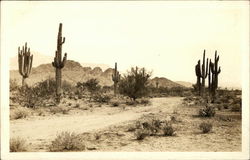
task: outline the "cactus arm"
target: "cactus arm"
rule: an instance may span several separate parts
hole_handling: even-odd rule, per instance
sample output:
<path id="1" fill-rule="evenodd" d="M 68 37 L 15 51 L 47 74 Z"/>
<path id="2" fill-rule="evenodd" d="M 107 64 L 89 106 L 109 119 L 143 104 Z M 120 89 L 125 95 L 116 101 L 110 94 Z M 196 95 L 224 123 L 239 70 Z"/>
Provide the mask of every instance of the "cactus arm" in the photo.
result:
<path id="1" fill-rule="evenodd" d="M 65 43 L 65 38 L 64 36 L 62 42 L 61 40 L 61 45 Z"/>
<path id="2" fill-rule="evenodd" d="M 31 55 L 30 58 L 29 68 L 28 73 L 29 75 L 31 73 L 33 60 L 33 55 Z"/>
<path id="3" fill-rule="evenodd" d="M 61 68 L 63 68 L 65 66 L 67 58 L 67 53 L 65 53 L 61 64 Z"/>
<path id="4" fill-rule="evenodd" d="M 219 67 L 219 69 L 217 73 L 219 74 L 221 71 L 221 67 Z"/>

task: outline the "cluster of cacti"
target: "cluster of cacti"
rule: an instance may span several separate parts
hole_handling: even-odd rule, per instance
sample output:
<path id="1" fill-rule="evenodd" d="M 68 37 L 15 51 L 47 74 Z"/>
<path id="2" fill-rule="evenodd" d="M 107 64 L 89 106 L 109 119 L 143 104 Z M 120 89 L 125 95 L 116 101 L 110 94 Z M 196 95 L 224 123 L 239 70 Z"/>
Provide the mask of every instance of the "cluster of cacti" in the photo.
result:
<path id="1" fill-rule="evenodd" d="M 19 73 L 21 74 L 22 78 L 22 86 L 26 85 L 25 84 L 25 79 L 28 78 L 31 72 L 33 59 L 33 55 L 31 55 L 30 50 L 30 48 L 27 48 L 27 43 L 24 44 L 26 45 L 22 47 L 22 49 L 21 51 L 19 46 L 18 49 L 18 57 Z"/>
<path id="2" fill-rule="evenodd" d="M 61 78 L 62 80 L 61 70 L 65 65 L 67 57 L 67 53 L 65 53 L 63 59 L 62 56 L 62 45 L 65 41 L 65 37 L 62 37 L 62 25 L 60 22 L 59 26 L 59 30 L 57 40 L 57 49 L 55 53 L 54 62 L 52 62 L 53 67 L 55 67 L 56 71 L 55 77 L 56 79 L 56 98 L 57 96 L 56 101 L 59 102 L 60 102 L 61 90 Z"/>
<path id="3" fill-rule="evenodd" d="M 219 55 L 218 57 L 217 55 L 217 51 L 215 51 L 215 55 L 214 62 L 213 64 L 210 58 L 209 67 L 208 64 L 208 57 L 205 66 L 205 49 L 203 55 L 203 60 L 202 69 L 200 66 L 200 59 L 195 67 L 195 72 L 197 77 L 197 81 L 195 87 L 199 95 L 205 95 L 205 80 L 208 75 L 208 90 L 213 99 L 215 98 L 216 94 L 216 90 L 218 87 L 218 75 L 221 71 L 220 67 L 218 68 Z M 202 84 L 201 81 L 201 77 L 202 79 Z"/>
<path id="4" fill-rule="evenodd" d="M 199 95 L 204 95 L 205 91 L 205 79 L 207 78 L 208 72 L 208 58 L 207 58 L 205 63 L 205 51 L 204 49 L 203 58 L 202 69 L 200 66 L 200 60 L 199 60 L 197 65 L 195 66 L 195 70 L 197 78 L 197 80 L 196 87 L 199 93 Z M 202 78 L 202 82 L 201 84 L 201 80 Z"/>
<path id="5" fill-rule="evenodd" d="M 115 67 L 114 72 L 112 75 L 112 79 L 114 83 L 114 94 L 116 97 L 117 91 L 117 85 L 120 79 L 120 75 L 118 70 L 117 72 L 117 63 L 115 63 Z"/>

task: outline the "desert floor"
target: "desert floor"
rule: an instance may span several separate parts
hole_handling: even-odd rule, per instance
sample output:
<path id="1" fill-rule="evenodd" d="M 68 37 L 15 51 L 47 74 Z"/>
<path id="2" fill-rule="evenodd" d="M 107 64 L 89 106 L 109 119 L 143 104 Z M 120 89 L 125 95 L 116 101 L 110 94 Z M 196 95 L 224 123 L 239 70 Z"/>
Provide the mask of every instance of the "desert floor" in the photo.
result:
<path id="1" fill-rule="evenodd" d="M 137 106 L 130 106 L 122 105 L 115 107 L 108 105 L 104 105 L 100 106 L 96 105 L 89 107 L 89 104 L 82 102 L 78 108 L 72 107 L 70 111 L 66 114 L 59 113 L 47 115 L 33 115 L 24 119 L 10 120 L 10 138 L 17 137 L 25 138 L 30 147 L 28 151 L 37 152 L 49 151 L 49 146 L 58 133 L 64 131 L 68 131 L 83 134 L 85 138 L 86 151 L 146 151 L 177 151 L 181 152 L 190 151 L 221 152 L 237 152 L 241 151 L 241 114 L 238 112 L 232 112 L 228 110 L 217 110 L 214 118 L 202 118 L 197 116 L 200 106 L 194 105 L 187 105 L 183 103 L 183 98 L 177 97 L 170 97 L 166 98 L 150 98 L 151 104 L 146 106 L 141 105 Z M 154 116 L 161 119 L 169 119 L 174 115 L 176 120 L 173 126 L 176 130 L 176 136 L 149 136 L 140 141 L 135 139 L 134 133 L 127 130 L 137 120 L 143 117 L 149 116 Z M 204 134 L 200 132 L 199 125 L 202 122 L 209 122 L 213 122 L 213 128 L 211 133 Z"/>

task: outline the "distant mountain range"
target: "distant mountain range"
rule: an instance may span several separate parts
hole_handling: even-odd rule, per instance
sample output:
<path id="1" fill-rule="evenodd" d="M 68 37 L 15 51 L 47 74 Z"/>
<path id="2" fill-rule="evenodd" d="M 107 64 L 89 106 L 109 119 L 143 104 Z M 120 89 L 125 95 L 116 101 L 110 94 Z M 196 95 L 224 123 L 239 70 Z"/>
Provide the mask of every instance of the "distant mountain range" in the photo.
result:
<path id="1" fill-rule="evenodd" d="M 96 67 L 92 68 L 86 65 L 84 67 L 79 63 L 72 60 L 67 60 L 67 62 L 65 66 L 62 70 L 62 80 L 68 81 L 69 82 L 73 84 L 75 84 L 78 82 L 84 82 L 91 78 L 96 78 L 99 82 L 100 85 L 105 86 L 112 86 L 113 84 L 112 78 L 113 70 L 112 68 L 108 68 L 104 70 L 100 67 Z M 30 75 L 27 79 L 27 84 L 32 85 L 43 80 L 50 78 L 54 78 L 55 76 L 55 70 L 51 63 L 46 63 L 48 64 L 42 64 L 36 67 L 33 67 Z M 160 83 L 159 84 L 158 86 L 167 87 L 171 88 L 172 87 L 185 87 L 185 85 L 180 84 L 163 77 L 155 77 L 151 79 L 149 83 L 154 86 L 156 86 L 156 82 Z M 22 78 L 19 73 L 18 70 L 10 70 L 10 79 L 16 79 L 16 81 L 20 84 L 21 84 L 21 80 Z"/>

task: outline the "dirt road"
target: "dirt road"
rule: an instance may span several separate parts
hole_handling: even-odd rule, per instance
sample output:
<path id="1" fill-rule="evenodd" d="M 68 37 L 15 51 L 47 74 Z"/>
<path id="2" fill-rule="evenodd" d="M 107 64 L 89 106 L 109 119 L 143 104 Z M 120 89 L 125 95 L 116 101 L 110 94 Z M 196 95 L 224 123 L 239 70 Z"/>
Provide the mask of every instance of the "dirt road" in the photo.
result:
<path id="1" fill-rule="evenodd" d="M 56 135 L 62 131 L 67 131 L 79 133 L 87 132 L 107 127 L 111 125 L 115 125 L 124 122 L 137 119 L 144 114 L 151 113 L 155 113 L 160 111 L 172 113 L 175 108 L 181 103 L 181 98 L 177 97 L 172 97 L 170 98 L 155 98 L 151 99 L 152 104 L 150 106 L 128 107 L 129 109 L 116 108 L 110 107 L 100 108 L 88 114 L 81 115 L 77 115 L 71 114 L 67 115 L 39 117 L 35 117 L 32 119 L 25 119 L 10 121 L 10 137 L 20 137 L 25 138 L 30 145 L 37 146 L 36 150 L 43 151 L 38 147 L 50 143 L 56 136 Z M 114 110 L 118 111 L 112 113 Z"/>

